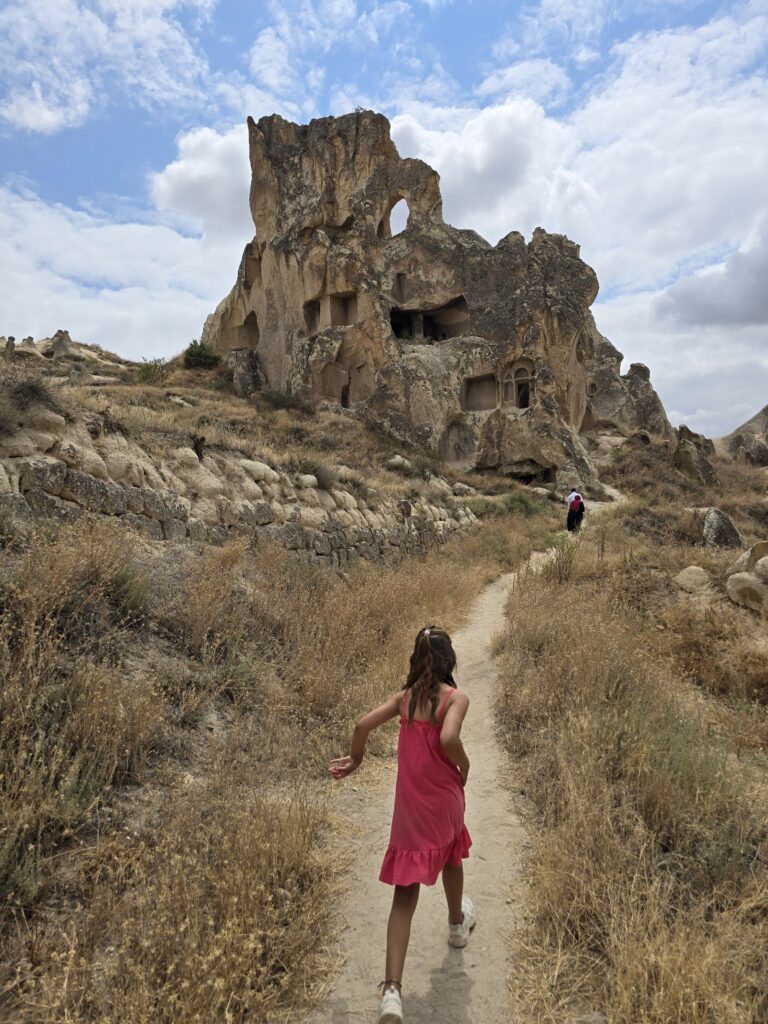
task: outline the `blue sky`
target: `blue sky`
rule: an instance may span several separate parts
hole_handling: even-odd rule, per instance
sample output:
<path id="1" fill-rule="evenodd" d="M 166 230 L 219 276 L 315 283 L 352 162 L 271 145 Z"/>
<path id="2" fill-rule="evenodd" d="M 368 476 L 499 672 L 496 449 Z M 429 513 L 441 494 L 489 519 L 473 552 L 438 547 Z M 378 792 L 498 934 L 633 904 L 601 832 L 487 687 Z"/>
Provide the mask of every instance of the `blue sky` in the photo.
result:
<path id="1" fill-rule="evenodd" d="M 175 353 L 200 332 L 202 321 L 233 282 L 242 246 L 253 234 L 247 204 L 249 174 L 244 118 L 276 112 L 299 122 L 364 106 L 386 112 L 402 155 L 422 157 L 441 173 L 446 219 L 495 240 L 514 228 L 529 235 L 538 224 L 574 237 L 602 283 L 594 312 L 599 325 L 629 360 L 647 362 L 672 418 L 712 434 L 725 433 L 768 401 L 768 0 L 724 4 L 691 0 L 582 0 L 578 5 L 560 0 L 265 0 L 4 0 L 0 19 L 0 333 L 40 337 L 66 326 L 73 336 L 136 357 Z"/>

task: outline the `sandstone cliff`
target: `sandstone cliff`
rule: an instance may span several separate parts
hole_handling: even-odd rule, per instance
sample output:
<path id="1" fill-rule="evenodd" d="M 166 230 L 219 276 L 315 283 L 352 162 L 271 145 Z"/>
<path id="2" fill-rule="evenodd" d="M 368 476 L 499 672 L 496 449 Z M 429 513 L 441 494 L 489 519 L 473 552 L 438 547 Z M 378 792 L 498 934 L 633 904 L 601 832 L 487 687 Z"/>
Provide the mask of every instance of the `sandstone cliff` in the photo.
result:
<path id="1" fill-rule="evenodd" d="M 361 111 L 300 126 L 274 116 L 248 121 L 252 175 L 250 206 L 257 234 L 244 251 L 234 288 L 205 323 L 203 337 L 223 353 L 254 353 L 267 386 L 352 407 L 392 435 L 455 464 L 551 482 L 597 484 L 595 468 L 580 434 L 605 431 L 628 435 L 641 430 L 671 440 L 674 436 L 644 367 L 634 366 L 621 378 L 621 356 L 597 330 L 589 310 L 599 288 L 595 272 L 580 259 L 578 244 L 538 227 L 529 242 L 513 231 L 493 246 L 473 232 L 444 224 L 438 174 L 420 160 L 400 159 L 383 115 Z M 389 215 L 401 199 L 410 211 L 405 229 L 393 237 Z"/>

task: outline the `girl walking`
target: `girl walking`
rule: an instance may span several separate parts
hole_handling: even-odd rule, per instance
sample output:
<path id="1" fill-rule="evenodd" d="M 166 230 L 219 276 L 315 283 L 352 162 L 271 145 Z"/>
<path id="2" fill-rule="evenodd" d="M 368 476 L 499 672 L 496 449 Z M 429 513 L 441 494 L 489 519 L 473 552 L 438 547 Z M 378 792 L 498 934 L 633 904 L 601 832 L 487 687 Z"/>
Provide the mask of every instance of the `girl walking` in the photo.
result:
<path id="1" fill-rule="evenodd" d="M 448 943 L 463 948 L 476 921 L 472 901 L 463 894 L 463 859 L 468 856 L 471 840 L 464 823 L 464 790 L 470 765 L 459 734 L 469 706 L 468 696 L 457 689 L 453 674 L 457 662 L 450 638 L 444 630 L 431 626 L 419 631 L 410 660 L 410 669 L 403 689 L 359 720 L 355 727 L 349 756 L 332 760 L 329 770 L 334 779 L 343 779 L 360 767 L 369 733 L 396 716 L 400 717 L 397 781 L 390 839 L 379 879 L 395 887 L 388 925 L 385 979 L 381 984 L 382 994 L 376 1024 L 402 1024 L 401 1000 L 402 977 L 411 928 L 421 884 L 433 885 L 441 874 L 448 907 Z"/>

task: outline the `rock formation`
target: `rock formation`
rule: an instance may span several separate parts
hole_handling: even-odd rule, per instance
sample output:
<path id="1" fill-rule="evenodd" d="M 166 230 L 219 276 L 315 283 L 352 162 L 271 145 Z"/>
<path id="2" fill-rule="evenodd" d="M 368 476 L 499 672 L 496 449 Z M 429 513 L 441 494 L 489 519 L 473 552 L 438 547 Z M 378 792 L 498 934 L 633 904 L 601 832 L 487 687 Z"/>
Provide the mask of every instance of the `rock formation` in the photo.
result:
<path id="1" fill-rule="evenodd" d="M 714 444 L 720 452 L 749 463 L 760 466 L 768 466 L 768 404 L 753 417 L 730 434 L 718 439 Z"/>
<path id="2" fill-rule="evenodd" d="M 248 121 L 252 175 L 250 207 L 257 234 L 245 248 L 234 287 L 206 322 L 202 337 L 223 354 L 244 350 L 255 352 L 267 387 L 353 408 L 392 435 L 453 463 L 551 482 L 597 484 L 596 470 L 579 433 L 612 432 L 628 435 L 641 430 L 671 441 L 675 437 L 644 366 L 634 363 L 626 377 L 620 375 L 621 355 L 597 330 L 589 309 L 599 290 L 595 272 L 579 258 L 579 245 L 538 228 L 529 243 L 515 230 L 493 246 L 474 232 L 444 224 L 438 174 L 419 159 L 400 159 L 384 116 L 363 111 L 300 126 L 275 116 Z M 403 199 L 410 210 L 405 230 L 392 236 L 391 211 Z"/>
<path id="3" fill-rule="evenodd" d="M 75 402 L 61 408 L 49 389 L 57 379 L 64 386 L 69 378 L 16 376 L 11 371 L 0 378 L 0 411 L 6 424 L 0 434 L 0 544 L 6 535 L 22 534 L 37 518 L 70 522 L 86 515 L 114 517 L 152 541 L 192 541 L 219 544 L 237 537 L 283 544 L 299 561 L 338 570 L 361 560 L 393 562 L 440 544 L 459 531 L 469 529 L 476 519 L 463 494 L 438 477 L 431 477 L 422 494 L 408 499 L 384 498 L 355 485 L 355 474 L 340 466 L 324 481 L 310 473 L 293 473 L 234 451 L 180 446 L 161 453 L 148 449 L 107 421 L 107 412 L 79 411 Z M 20 383 L 28 386 L 21 401 L 15 386 Z"/>

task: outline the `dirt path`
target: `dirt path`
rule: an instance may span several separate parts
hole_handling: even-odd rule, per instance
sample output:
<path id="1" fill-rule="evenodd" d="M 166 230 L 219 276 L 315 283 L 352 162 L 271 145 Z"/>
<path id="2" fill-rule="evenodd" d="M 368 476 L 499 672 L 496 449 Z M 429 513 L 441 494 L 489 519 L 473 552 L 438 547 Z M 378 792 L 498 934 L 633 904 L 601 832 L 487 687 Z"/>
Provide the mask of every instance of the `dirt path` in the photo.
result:
<path id="1" fill-rule="evenodd" d="M 413 927 L 404 980 L 403 1005 L 406 1024 L 508 1024 L 509 1000 L 506 981 L 509 970 L 508 934 L 513 922 L 512 894 L 519 875 L 526 834 L 513 806 L 505 781 L 506 761 L 496 737 L 492 704 L 495 670 L 490 650 L 492 638 L 503 626 L 505 600 L 518 574 L 510 572 L 493 583 L 476 599 L 465 627 L 454 636 L 460 687 L 470 695 L 471 707 L 462 734 L 472 765 L 467 788 L 467 825 L 475 843 L 465 866 L 466 891 L 476 903 L 478 924 L 464 951 L 447 946 L 447 913 L 441 885 L 423 887 Z M 345 966 L 324 1006 L 311 1019 L 311 1024 L 372 1024 L 377 1004 L 376 984 L 384 977 L 385 932 L 392 890 L 378 881 L 378 872 L 388 841 L 396 765 L 392 762 L 371 785 L 352 790 L 353 780 L 334 789 L 333 802 L 341 817 L 352 820 L 359 829 L 344 914 L 349 926 L 344 938 Z M 531 558 L 531 568 L 536 569 L 549 555 L 538 553 Z"/>

